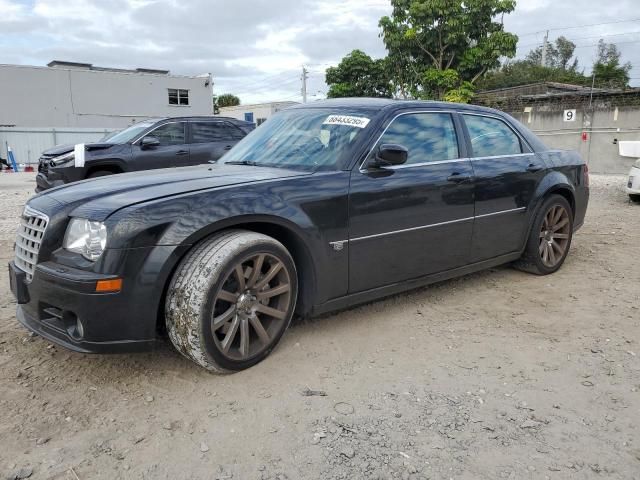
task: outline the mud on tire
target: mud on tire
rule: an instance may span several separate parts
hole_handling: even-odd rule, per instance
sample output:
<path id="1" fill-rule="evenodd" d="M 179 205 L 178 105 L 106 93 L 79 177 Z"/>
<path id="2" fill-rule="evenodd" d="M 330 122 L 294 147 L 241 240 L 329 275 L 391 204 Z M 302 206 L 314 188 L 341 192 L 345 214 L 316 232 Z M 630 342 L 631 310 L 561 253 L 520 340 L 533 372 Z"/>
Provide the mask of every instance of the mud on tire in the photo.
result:
<path id="1" fill-rule="evenodd" d="M 286 330 L 293 316 L 297 295 L 297 276 L 293 259 L 284 246 L 274 239 L 265 235 L 245 230 L 232 230 L 217 234 L 196 245 L 179 264 L 168 288 L 165 306 L 165 318 L 168 335 L 172 343 L 181 354 L 210 371 L 218 373 L 229 373 L 247 368 L 259 362 L 270 354 Z"/>

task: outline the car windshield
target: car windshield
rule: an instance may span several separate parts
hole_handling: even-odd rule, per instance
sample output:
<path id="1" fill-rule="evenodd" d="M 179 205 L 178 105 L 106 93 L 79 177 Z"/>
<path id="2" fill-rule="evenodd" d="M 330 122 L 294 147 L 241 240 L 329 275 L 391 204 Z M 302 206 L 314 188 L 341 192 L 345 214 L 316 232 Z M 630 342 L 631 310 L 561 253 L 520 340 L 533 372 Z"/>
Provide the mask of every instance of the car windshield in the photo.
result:
<path id="1" fill-rule="evenodd" d="M 104 143 L 115 144 L 123 144 L 129 142 L 135 138 L 144 131 L 154 125 L 158 121 L 143 121 L 135 124 L 103 140 Z"/>
<path id="2" fill-rule="evenodd" d="M 356 112 L 344 109 L 295 109 L 279 113 L 248 135 L 223 157 L 223 163 L 241 164 L 270 167 L 290 168 L 310 171 L 335 169 L 345 150 L 350 147 L 368 125 L 372 112 Z"/>

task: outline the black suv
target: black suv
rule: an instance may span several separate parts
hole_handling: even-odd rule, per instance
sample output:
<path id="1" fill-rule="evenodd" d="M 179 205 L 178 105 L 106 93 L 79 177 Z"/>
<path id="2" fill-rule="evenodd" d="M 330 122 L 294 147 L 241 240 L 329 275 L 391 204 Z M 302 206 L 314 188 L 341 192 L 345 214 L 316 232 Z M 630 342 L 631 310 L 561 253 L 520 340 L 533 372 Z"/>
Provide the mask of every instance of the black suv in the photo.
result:
<path id="1" fill-rule="evenodd" d="M 59 146 L 44 152 L 39 160 L 36 192 L 67 183 L 102 176 L 133 171 L 194 165 L 216 161 L 256 126 L 252 123 L 225 117 L 184 117 L 153 119 L 137 123 L 115 134 L 110 134 L 99 142 L 85 144 L 85 166 L 76 166 L 73 145 Z"/>

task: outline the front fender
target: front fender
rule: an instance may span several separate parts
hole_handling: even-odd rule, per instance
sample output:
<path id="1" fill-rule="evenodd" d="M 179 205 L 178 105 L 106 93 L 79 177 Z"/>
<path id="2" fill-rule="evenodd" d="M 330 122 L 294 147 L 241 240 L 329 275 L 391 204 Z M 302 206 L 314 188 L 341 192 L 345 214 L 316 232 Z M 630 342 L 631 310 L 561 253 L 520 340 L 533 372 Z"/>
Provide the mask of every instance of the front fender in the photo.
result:
<path id="1" fill-rule="evenodd" d="M 152 246 L 190 246 L 220 230 L 236 227 L 253 229 L 271 235 L 280 240 L 278 233 L 284 233 L 286 238 L 294 238 L 294 250 L 303 250 L 310 263 L 304 270 L 312 274 L 319 293 L 314 300 L 322 301 L 346 294 L 348 278 L 348 247 L 337 251 L 330 243 L 348 238 L 348 196 L 349 172 L 338 171 L 320 175 L 290 178 L 274 182 L 258 182 L 219 188 L 152 200 L 123 208 L 114 213 L 105 221 L 109 234 L 108 247 L 115 249 L 145 248 Z"/>

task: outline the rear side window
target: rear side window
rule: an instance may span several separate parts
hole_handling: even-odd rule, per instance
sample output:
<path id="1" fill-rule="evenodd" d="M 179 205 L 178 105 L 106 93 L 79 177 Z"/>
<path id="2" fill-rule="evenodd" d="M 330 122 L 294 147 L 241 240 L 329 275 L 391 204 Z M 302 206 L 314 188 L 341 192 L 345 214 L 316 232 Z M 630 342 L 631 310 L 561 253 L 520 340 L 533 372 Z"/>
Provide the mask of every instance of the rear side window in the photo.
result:
<path id="1" fill-rule="evenodd" d="M 216 121 L 218 122 L 194 122 L 191 124 L 192 134 L 192 143 L 206 143 L 222 141 L 239 140 L 243 138 L 244 136 L 243 132 L 238 128 L 226 122 Z"/>
<path id="2" fill-rule="evenodd" d="M 150 132 L 148 136 L 157 138 L 162 146 L 177 145 L 185 144 L 185 125 L 182 121 L 181 123 L 169 123 L 161 126 Z"/>
<path id="3" fill-rule="evenodd" d="M 521 143 L 519 138 L 511 128 L 504 122 L 496 118 L 464 114 L 463 116 L 470 135 L 473 152 L 473 157 L 485 157 L 511 155 L 520 154 L 523 152 Z"/>
<path id="4" fill-rule="evenodd" d="M 384 144 L 399 144 L 407 148 L 408 152 L 407 164 L 424 163 L 457 159 L 459 155 L 457 138 L 452 117 L 447 113 L 412 113 L 401 115 L 393 120 L 379 141 L 378 146 Z"/>

